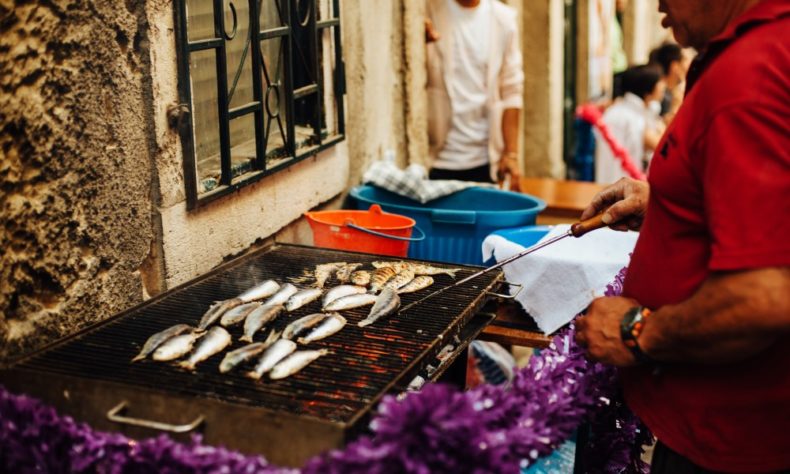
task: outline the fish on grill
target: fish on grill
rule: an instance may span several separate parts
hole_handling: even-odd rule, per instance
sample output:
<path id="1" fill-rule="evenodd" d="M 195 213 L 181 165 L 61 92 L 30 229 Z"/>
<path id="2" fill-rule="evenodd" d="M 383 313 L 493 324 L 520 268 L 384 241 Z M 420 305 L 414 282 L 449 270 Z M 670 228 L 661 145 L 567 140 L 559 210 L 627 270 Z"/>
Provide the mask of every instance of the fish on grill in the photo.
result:
<path id="1" fill-rule="evenodd" d="M 235 367 L 249 360 L 262 352 L 277 341 L 280 336 L 280 332 L 272 330 L 267 338 L 264 342 L 257 342 L 249 344 L 235 350 L 228 352 L 224 357 L 219 366 L 220 373 L 227 373 Z"/>
<path id="2" fill-rule="evenodd" d="M 335 274 L 336 279 L 341 283 L 345 283 L 349 281 L 351 275 L 355 270 L 363 265 L 362 263 L 349 263 L 344 265 L 337 270 Z"/>
<path id="3" fill-rule="evenodd" d="M 255 367 L 252 371 L 247 372 L 247 377 L 258 380 L 265 374 L 271 370 L 275 365 L 296 350 L 297 344 L 291 340 L 285 339 L 279 339 L 265 350 L 258 361 Z"/>
<path id="4" fill-rule="evenodd" d="M 456 273 L 462 269 L 458 268 L 443 268 L 409 262 L 374 261 L 372 264 L 377 269 L 390 267 L 399 270 L 405 268 L 409 268 L 413 271 L 415 275 L 434 275 L 445 274 L 454 278 Z"/>
<path id="5" fill-rule="evenodd" d="M 190 333 L 180 335 L 170 338 L 156 349 L 153 353 L 152 358 L 158 361 L 169 361 L 177 359 L 187 354 L 191 350 L 196 340 L 202 336 L 205 331 L 199 330 L 195 330 Z"/>
<path id="6" fill-rule="evenodd" d="M 247 290 L 238 296 L 236 297 L 245 303 L 267 298 L 275 294 L 280 289 L 280 285 L 275 280 L 269 279 Z"/>
<path id="7" fill-rule="evenodd" d="M 376 269 L 373 273 L 371 277 L 370 291 L 374 293 L 380 291 L 389 280 L 397 274 L 397 272 L 394 268 L 390 267 L 382 267 Z"/>
<path id="8" fill-rule="evenodd" d="M 316 281 L 316 286 L 322 289 L 325 283 L 332 275 L 335 272 L 340 268 L 346 265 L 346 262 L 334 262 L 330 263 L 321 264 L 317 265 L 314 272 Z"/>
<path id="9" fill-rule="evenodd" d="M 304 331 L 315 327 L 330 315 L 323 313 L 315 313 L 303 317 L 290 323 L 283 331 L 282 338 L 291 340 L 297 335 Z"/>
<path id="10" fill-rule="evenodd" d="M 377 269 L 389 267 L 398 272 L 407 268 L 411 268 L 411 264 L 409 262 L 401 261 L 373 261 L 372 266 Z"/>
<path id="11" fill-rule="evenodd" d="M 220 325 L 227 327 L 241 323 L 254 310 L 262 306 L 261 302 L 255 301 L 247 303 L 234 307 L 223 314 L 220 320 Z"/>
<path id="12" fill-rule="evenodd" d="M 394 290 L 397 290 L 410 282 L 415 278 L 415 273 L 409 268 L 407 268 L 402 270 L 385 283 L 384 288 L 390 288 Z"/>
<path id="13" fill-rule="evenodd" d="M 307 288 L 299 291 L 291 296 L 285 303 L 285 309 L 290 312 L 310 303 L 322 296 L 323 290 L 319 288 Z"/>
<path id="14" fill-rule="evenodd" d="M 296 294 L 299 291 L 297 287 L 290 283 L 285 283 L 287 284 L 282 285 L 278 291 L 272 296 L 266 300 L 264 304 L 269 305 L 283 305 L 287 302 L 289 298 Z"/>
<path id="15" fill-rule="evenodd" d="M 350 280 L 354 285 L 361 286 L 366 286 L 370 283 L 371 277 L 371 272 L 364 270 L 358 270 L 353 272 L 350 276 Z"/>
<path id="16" fill-rule="evenodd" d="M 227 330 L 220 326 L 213 326 L 203 337 L 187 360 L 180 362 L 179 366 L 188 370 L 194 370 L 197 364 L 224 350 L 231 342 L 231 337 Z"/>
<path id="17" fill-rule="evenodd" d="M 211 325 L 227 311 L 242 304 L 266 298 L 274 294 L 279 290 L 280 286 L 276 281 L 269 279 L 245 291 L 236 297 L 229 299 L 216 302 L 212 305 L 202 317 L 198 327 L 201 329 L 206 329 Z"/>
<path id="18" fill-rule="evenodd" d="M 185 333 L 194 329 L 190 326 L 185 324 L 177 324 L 154 334 L 147 339 L 139 353 L 130 362 L 135 362 L 144 359 L 158 347 L 171 338 Z"/>
<path id="19" fill-rule="evenodd" d="M 357 323 L 359 327 L 364 327 L 374 323 L 379 319 L 395 312 L 400 306 L 400 298 L 397 292 L 391 288 L 384 288 L 378 296 L 367 318 Z"/>
<path id="20" fill-rule="evenodd" d="M 354 294 L 337 299 L 329 303 L 323 310 L 331 312 L 351 309 L 374 304 L 377 298 L 376 295 L 369 293 L 363 293 L 359 294 Z"/>
<path id="21" fill-rule="evenodd" d="M 261 305 L 248 314 L 244 321 L 244 335 L 239 339 L 242 341 L 252 342 L 254 334 L 266 325 L 277 318 L 283 309 L 283 305 Z"/>
<path id="22" fill-rule="evenodd" d="M 367 291 L 366 287 L 351 285 L 339 285 L 341 286 L 334 287 L 327 291 L 322 301 L 322 307 L 325 308 L 331 303 L 336 300 L 343 297 L 356 294 L 366 293 Z"/>
<path id="23" fill-rule="evenodd" d="M 430 286 L 435 282 L 431 276 L 423 275 L 419 275 L 421 276 L 416 276 L 413 280 L 397 290 L 398 294 L 410 293 L 418 291 Z"/>
<path id="24" fill-rule="evenodd" d="M 347 319 L 338 313 L 331 313 L 316 327 L 306 335 L 297 339 L 297 342 L 301 344 L 306 345 L 312 342 L 326 338 L 340 331 L 347 323 Z"/>
<path id="25" fill-rule="evenodd" d="M 243 304 L 243 301 L 237 298 L 215 302 L 207 311 L 202 317 L 197 327 L 204 330 L 213 324 L 226 312 L 231 309 Z"/>
<path id="26" fill-rule="evenodd" d="M 290 376 L 298 372 L 315 360 L 330 353 L 327 349 L 322 349 L 318 350 L 314 350 L 298 351 L 293 353 L 275 365 L 270 371 L 269 376 L 272 380 L 279 380 Z"/>

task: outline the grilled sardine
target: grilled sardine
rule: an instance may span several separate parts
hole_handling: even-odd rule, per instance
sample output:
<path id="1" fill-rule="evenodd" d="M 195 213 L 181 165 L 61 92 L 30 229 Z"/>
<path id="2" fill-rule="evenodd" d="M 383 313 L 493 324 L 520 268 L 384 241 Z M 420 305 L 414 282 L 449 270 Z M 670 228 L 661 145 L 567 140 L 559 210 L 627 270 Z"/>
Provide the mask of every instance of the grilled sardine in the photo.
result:
<path id="1" fill-rule="evenodd" d="M 244 322 L 244 335 L 239 339 L 242 341 L 252 342 L 254 334 L 271 321 L 275 320 L 283 309 L 282 305 L 262 305 L 256 308 L 247 315 Z"/>
<path id="2" fill-rule="evenodd" d="M 152 358 L 158 361 L 170 361 L 181 357 L 188 353 L 192 348 L 196 340 L 201 337 L 204 331 L 193 331 L 193 332 L 176 336 L 169 339 L 157 348 L 153 353 Z"/>
<path id="3" fill-rule="evenodd" d="M 220 324 L 225 327 L 227 327 L 241 323 L 252 311 L 263 305 L 257 301 L 252 302 L 243 304 L 235 307 L 225 312 L 220 319 Z"/>
<path id="4" fill-rule="evenodd" d="M 410 268 L 414 273 L 416 275 L 432 275 L 445 274 L 454 278 L 456 273 L 462 269 L 458 268 L 443 268 L 422 264 L 407 262 L 374 261 L 372 264 L 375 268 L 383 268 L 390 267 L 399 270 L 406 268 Z"/>
<path id="5" fill-rule="evenodd" d="M 373 273 L 371 277 L 371 281 L 370 288 L 371 292 L 375 293 L 382 289 L 389 280 L 397 274 L 396 270 L 391 267 L 382 267 L 376 269 Z"/>
<path id="6" fill-rule="evenodd" d="M 333 273 L 346 264 L 345 262 L 334 262 L 332 263 L 320 264 L 316 266 L 315 271 L 316 285 L 318 288 L 322 288 L 327 280 L 331 277 Z"/>
<path id="7" fill-rule="evenodd" d="M 409 262 L 399 261 L 375 261 L 371 263 L 375 269 L 389 267 L 398 272 L 399 272 L 405 269 L 410 268 L 411 264 Z"/>
<path id="8" fill-rule="evenodd" d="M 316 327 L 305 336 L 297 339 L 298 343 L 306 345 L 314 341 L 320 340 L 330 336 L 338 332 L 347 324 L 347 320 L 341 315 L 337 313 L 330 314 Z"/>
<path id="9" fill-rule="evenodd" d="M 368 305 L 374 304 L 377 298 L 376 295 L 368 293 L 363 293 L 361 294 L 355 294 L 336 299 L 328 304 L 324 309 L 324 310 L 329 312 L 346 310 Z"/>
<path id="10" fill-rule="evenodd" d="M 291 340 L 297 335 L 302 332 L 318 325 L 330 315 L 322 313 L 315 313 L 303 317 L 290 323 L 283 331 L 282 338 Z"/>
<path id="11" fill-rule="evenodd" d="M 299 291 L 290 297 L 285 304 L 285 309 L 290 312 L 310 303 L 320 297 L 323 292 L 323 290 L 319 288 L 307 288 Z"/>
<path id="12" fill-rule="evenodd" d="M 352 273 L 358 268 L 364 264 L 361 263 L 351 263 L 343 265 L 343 266 L 336 270 L 335 276 L 340 283 L 344 283 L 348 282 Z"/>
<path id="13" fill-rule="evenodd" d="M 374 323 L 379 319 L 395 312 L 400 306 L 400 298 L 394 289 L 390 288 L 384 288 L 378 297 L 367 318 L 358 323 L 358 327 L 364 327 Z"/>
<path id="14" fill-rule="evenodd" d="M 428 287 L 432 285 L 434 281 L 431 276 L 421 275 L 416 277 L 410 282 L 396 291 L 400 294 L 409 293 L 415 292 Z"/>
<path id="15" fill-rule="evenodd" d="M 264 304 L 269 305 L 283 305 L 287 302 L 290 297 L 294 295 L 299 291 L 297 287 L 290 283 L 286 283 L 280 287 L 280 289 L 272 296 L 266 300 Z"/>
<path id="16" fill-rule="evenodd" d="M 325 308 L 332 302 L 340 298 L 351 295 L 365 293 L 367 289 L 361 286 L 349 285 L 340 285 L 327 291 L 322 301 L 322 307 Z"/>
<path id="17" fill-rule="evenodd" d="M 285 339 L 279 339 L 264 351 L 254 369 L 246 374 L 249 378 L 260 379 L 263 375 L 269 371 L 280 361 L 296 350 L 297 345 L 295 342 Z"/>
<path id="18" fill-rule="evenodd" d="M 364 270 L 358 270 L 353 272 L 350 276 L 351 283 L 358 286 L 366 286 L 370 283 L 371 277 L 371 272 Z"/>
<path id="19" fill-rule="evenodd" d="M 283 379 L 296 373 L 317 359 L 329 353 L 326 349 L 319 350 L 297 351 L 287 357 L 272 368 L 268 376 L 273 380 Z"/>
<path id="20" fill-rule="evenodd" d="M 228 352 L 223 359 L 219 366 L 219 371 L 222 373 L 226 373 L 238 365 L 254 357 L 262 352 L 276 341 L 279 337 L 280 333 L 272 330 L 265 342 L 258 342 L 246 345 L 238 349 Z"/>
<path id="21" fill-rule="evenodd" d="M 269 279 L 247 290 L 238 296 L 236 297 L 246 303 L 267 298 L 273 295 L 280 289 L 280 285 L 276 281 Z"/>
<path id="22" fill-rule="evenodd" d="M 407 268 L 402 270 L 399 272 L 389 280 L 387 282 L 384 286 L 386 288 L 390 288 L 394 290 L 397 290 L 410 282 L 414 279 L 415 275 L 411 269 Z"/>
<path id="23" fill-rule="evenodd" d="M 205 329 L 213 324 L 227 311 L 244 303 L 241 299 L 237 298 L 215 302 L 202 317 L 198 325 L 198 329 Z"/>
<path id="24" fill-rule="evenodd" d="M 135 362 L 144 359 L 158 347 L 171 338 L 193 330 L 191 326 L 184 324 L 178 324 L 156 333 L 148 338 L 144 344 L 138 355 L 133 358 L 130 362 Z"/>
<path id="25" fill-rule="evenodd" d="M 179 366 L 188 370 L 194 370 L 197 364 L 222 351 L 231 343 L 231 337 L 227 330 L 219 326 L 215 326 L 210 329 L 200 341 L 193 352 L 186 361 L 182 361 Z"/>

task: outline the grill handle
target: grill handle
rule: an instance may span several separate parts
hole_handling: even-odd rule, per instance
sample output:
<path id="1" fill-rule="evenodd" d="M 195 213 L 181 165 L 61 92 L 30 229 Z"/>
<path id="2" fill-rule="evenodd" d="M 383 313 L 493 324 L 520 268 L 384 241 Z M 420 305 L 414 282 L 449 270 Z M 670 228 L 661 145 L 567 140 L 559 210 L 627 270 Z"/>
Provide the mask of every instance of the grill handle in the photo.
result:
<path id="1" fill-rule="evenodd" d="M 129 425 L 153 429 L 173 433 L 186 433 L 191 431 L 198 427 L 206 418 L 202 415 L 199 416 L 189 424 L 176 425 L 120 415 L 119 413 L 125 410 L 129 402 L 124 400 L 107 412 L 107 419 L 116 423 Z"/>
<path id="2" fill-rule="evenodd" d="M 486 294 L 492 296 L 498 297 L 504 299 L 514 299 L 523 289 L 523 285 L 521 284 L 509 282 L 505 281 L 504 283 L 508 285 L 518 287 L 517 291 L 511 295 L 512 294 L 504 294 L 487 291 Z"/>

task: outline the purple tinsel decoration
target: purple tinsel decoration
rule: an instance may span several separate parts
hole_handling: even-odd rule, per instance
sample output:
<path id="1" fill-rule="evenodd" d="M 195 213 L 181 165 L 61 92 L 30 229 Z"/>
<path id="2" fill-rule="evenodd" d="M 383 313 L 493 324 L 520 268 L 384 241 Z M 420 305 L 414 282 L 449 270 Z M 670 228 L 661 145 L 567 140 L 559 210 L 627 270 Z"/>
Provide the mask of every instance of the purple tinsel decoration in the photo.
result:
<path id="1" fill-rule="evenodd" d="M 642 445 L 650 442 L 650 435 L 624 405 L 618 391 L 616 369 L 587 361 L 582 350 L 574 344 L 572 327 L 555 337 L 549 348 L 532 357 L 527 367 L 518 371 L 510 387 L 485 385 L 466 392 L 444 385 L 430 384 L 400 400 L 391 396 L 385 397 L 371 423 L 372 435 L 359 438 L 342 450 L 334 450 L 310 460 L 302 470 L 273 467 L 262 456 L 249 456 L 225 449 L 203 445 L 198 435 L 189 443 L 178 443 L 165 435 L 137 442 L 119 434 L 99 432 L 66 416 L 59 416 L 55 410 L 32 398 L 11 394 L 0 387 L 0 472 L 190 473 L 309 474 L 365 474 L 454 472 L 463 473 L 516 473 L 552 452 L 572 435 L 582 422 L 589 422 L 591 435 L 584 453 L 586 472 L 647 472 L 640 458 Z M 625 273 L 625 268 L 607 289 L 607 295 L 620 294 Z"/>

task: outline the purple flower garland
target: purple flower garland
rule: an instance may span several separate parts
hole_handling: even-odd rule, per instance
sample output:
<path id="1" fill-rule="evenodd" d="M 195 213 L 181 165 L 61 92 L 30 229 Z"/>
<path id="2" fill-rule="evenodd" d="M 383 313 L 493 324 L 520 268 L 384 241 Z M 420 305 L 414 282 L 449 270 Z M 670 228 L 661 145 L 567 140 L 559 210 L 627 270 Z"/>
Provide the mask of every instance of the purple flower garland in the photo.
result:
<path id="1" fill-rule="evenodd" d="M 96 431 L 27 396 L 11 394 L 0 386 L 0 472 L 197 473 L 245 473 L 364 474 L 453 472 L 488 473 L 517 473 L 540 457 L 549 454 L 572 435 L 582 421 L 590 423 L 591 441 L 584 452 L 586 472 L 644 472 L 646 466 L 640 461 L 641 445 L 650 441 L 650 436 L 623 404 L 618 392 L 615 369 L 585 360 L 582 350 L 574 344 L 571 328 L 556 336 L 549 348 L 532 357 L 527 367 L 518 371 L 510 387 L 485 385 L 466 392 L 444 385 L 430 384 L 400 400 L 392 396 L 384 397 L 371 424 L 372 435 L 359 438 L 342 450 L 335 450 L 313 458 L 301 471 L 271 466 L 262 456 L 249 456 L 225 449 L 202 445 L 200 436 L 195 435 L 190 443 L 179 443 L 166 436 L 135 441 L 122 435 Z M 624 269 L 607 289 L 607 295 L 620 294 Z"/>

